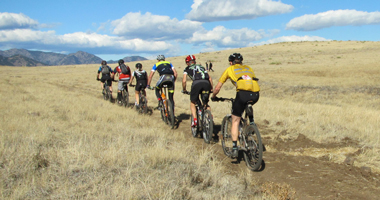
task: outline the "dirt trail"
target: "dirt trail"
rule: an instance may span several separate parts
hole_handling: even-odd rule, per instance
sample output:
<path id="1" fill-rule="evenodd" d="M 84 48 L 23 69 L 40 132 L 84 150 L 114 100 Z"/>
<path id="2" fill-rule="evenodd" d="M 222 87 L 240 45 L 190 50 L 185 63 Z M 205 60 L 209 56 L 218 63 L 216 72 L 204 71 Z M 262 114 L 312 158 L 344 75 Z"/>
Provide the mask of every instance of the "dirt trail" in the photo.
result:
<path id="1" fill-rule="evenodd" d="M 260 184 L 265 184 L 271 182 L 278 184 L 287 184 L 296 192 L 295 195 L 297 199 L 380 199 L 380 176 L 372 172 L 366 168 L 361 168 L 355 167 L 349 164 L 337 164 L 330 161 L 325 157 L 317 158 L 308 156 L 292 155 L 292 153 L 298 152 L 309 147 L 324 149 L 333 148 L 340 148 L 358 146 L 355 142 L 348 139 L 338 144 L 321 144 L 311 141 L 301 134 L 297 139 L 293 140 L 282 141 L 277 137 L 268 136 L 275 132 L 264 125 L 258 125 L 263 138 L 263 142 L 267 147 L 263 157 L 264 163 L 263 169 L 259 172 L 252 173 L 252 179 L 258 179 Z M 242 170 L 248 170 L 245 163 L 242 155 L 239 155 L 240 162 L 235 159 L 226 158 L 223 152 L 219 141 L 208 145 L 213 145 L 215 153 L 220 161 L 224 164 L 231 174 L 235 173 Z M 201 148 L 205 145 L 202 139 L 192 138 L 188 125 L 190 124 L 188 115 L 182 114 L 178 115 L 179 121 L 178 129 L 184 132 L 189 132 L 188 136 L 190 141 Z M 215 131 L 220 135 L 220 122 L 215 121 Z"/>

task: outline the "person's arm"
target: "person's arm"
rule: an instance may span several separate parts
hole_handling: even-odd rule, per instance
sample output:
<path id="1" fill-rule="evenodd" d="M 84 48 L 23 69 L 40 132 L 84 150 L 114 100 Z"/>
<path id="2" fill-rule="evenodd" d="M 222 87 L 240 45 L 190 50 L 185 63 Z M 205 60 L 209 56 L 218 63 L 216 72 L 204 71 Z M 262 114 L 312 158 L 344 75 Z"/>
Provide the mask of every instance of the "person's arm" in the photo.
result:
<path id="1" fill-rule="evenodd" d="M 131 86 L 133 82 L 134 78 L 134 74 L 133 72 L 129 83 L 130 87 Z"/>
<path id="2" fill-rule="evenodd" d="M 209 80 L 211 87 L 211 91 L 209 92 L 213 93 L 213 84 L 211 76 L 209 76 Z"/>
<path id="3" fill-rule="evenodd" d="M 219 82 L 218 83 L 215 87 L 213 93 L 212 98 L 215 98 L 217 94 L 218 94 L 220 90 L 223 85 L 223 83 Z"/>
<path id="4" fill-rule="evenodd" d="M 148 79 L 147 86 L 150 86 L 151 81 L 153 76 L 155 72 L 156 71 L 151 71 L 149 76 Z"/>
<path id="5" fill-rule="evenodd" d="M 186 90 L 186 82 L 187 74 L 183 74 L 182 84 L 183 90 L 184 93 Z"/>
<path id="6" fill-rule="evenodd" d="M 176 68 L 172 68 L 172 69 L 174 73 L 175 81 L 177 79 L 177 75 L 178 75 L 175 69 Z"/>

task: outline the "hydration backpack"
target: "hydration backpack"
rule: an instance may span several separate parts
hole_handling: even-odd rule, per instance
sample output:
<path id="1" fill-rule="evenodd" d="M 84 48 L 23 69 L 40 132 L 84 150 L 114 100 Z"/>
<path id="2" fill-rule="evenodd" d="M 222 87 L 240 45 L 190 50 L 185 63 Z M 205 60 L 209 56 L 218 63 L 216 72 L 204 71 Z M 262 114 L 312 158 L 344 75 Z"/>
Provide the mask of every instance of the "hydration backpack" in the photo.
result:
<path id="1" fill-rule="evenodd" d="M 123 75 L 124 74 L 129 74 L 129 70 L 127 66 L 125 64 L 121 64 L 120 67 Z"/>
<path id="2" fill-rule="evenodd" d="M 139 80 L 147 80 L 147 72 L 145 70 L 141 71 L 136 70 L 134 76 L 135 74 L 136 79 Z"/>
<path id="3" fill-rule="evenodd" d="M 193 80 L 207 80 L 209 79 L 209 75 L 203 66 L 196 64 L 197 65 L 193 65 L 188 69 L 191 69 L 193 72 Z"/>
<path id="4" fill-rule="evenodd" d="M 110 72 L 110 70 L 108 66 L 106 65 L 102 65 L 102 71 L 101 69 L 102 74 L 109 74 Z"/>

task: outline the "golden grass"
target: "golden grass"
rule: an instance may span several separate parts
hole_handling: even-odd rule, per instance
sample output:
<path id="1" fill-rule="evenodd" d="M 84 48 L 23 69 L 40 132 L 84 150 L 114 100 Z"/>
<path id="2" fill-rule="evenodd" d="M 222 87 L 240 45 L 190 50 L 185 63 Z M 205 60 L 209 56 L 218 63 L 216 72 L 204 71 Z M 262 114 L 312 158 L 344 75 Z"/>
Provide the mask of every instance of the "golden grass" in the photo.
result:
<path id="1" fill-rule="evenodd" d="M 23 67 L 0 67 L 3 77 L 0 81 L 0 120 L 0 198 L 7 199 L 75 198 L 82 199 L 223 199 L 260 198 L 278 199 L 295 195 L 294 191 L 286 185 L 271 183 L 261 186 L 255 182 L 250 171 L 239 171 L 234 174 L 226 173 L 228 167 L 213 157 L 213 149 L 221 150 L 220 145 L 203 145 L 200 150 L 193 145 L 201 140 L 189 140 L 190 131 L 170 130 L 159 118 L 159 114 L 156 110 L 152 116 L 141 116 L 131 109 L 123 109 L 102 99 L 99 82 L 95 81 L 98 65 L 81 65 L 83 66 Z M 380 111 L 379 62 L 380 42 L 348 42 L 332 41 L 328 42 L 311 42 L 283 43 L 199 54 L 195 55 L 201 64 L 212 59 L 215 72 L 211 72 L 215 85 L 220 75 L 227 66 L 228 55 L 234 52 L 242 53 L 246 64 L 251 65 L 260 81 L 261 91 L 259 102 L 254 106 L 256 120 L 259 125 L 265 122 L 276 135 L 285 130 L 289 133 L 289 138 L 295 138 L 300 134 L 322 143 L 337 142 L 346 137 L 359 141 L 365 151 L 357 159 L 355 166 L 369 166 L 374 170 L 379 170 L 380 162 L 378 158 L 379 149 Z M 177 81 L 175 97 L 176 105 L 176 115 L 189 114 L 189 96 L 181 94 L 181 80 L 185 56 L 166 59 L 173 63 L 180 75 Z M 210 102 L 216 123 L 220 124 L 224 115 L 230 112 L 229 104 Z M 342 162 L 342 156 L 353 150 L 347 148 L 327 151 L 318 156 L 327 155 L 337 162 Z M 234 97 L 235 89 L 230 83 L 225 83 L 219 96 Z M 150 106 L 157 105 L 153 92 L 147 92 Z M 155 61 L 142 61 L 145 70 L 149 71 Z M 304 154 L 312 156 L 317 152 L 307 149 Z M 136 62 L 128 63 L 133 68 Z M 261 132 L 265 136 L 272 133 Z"/>

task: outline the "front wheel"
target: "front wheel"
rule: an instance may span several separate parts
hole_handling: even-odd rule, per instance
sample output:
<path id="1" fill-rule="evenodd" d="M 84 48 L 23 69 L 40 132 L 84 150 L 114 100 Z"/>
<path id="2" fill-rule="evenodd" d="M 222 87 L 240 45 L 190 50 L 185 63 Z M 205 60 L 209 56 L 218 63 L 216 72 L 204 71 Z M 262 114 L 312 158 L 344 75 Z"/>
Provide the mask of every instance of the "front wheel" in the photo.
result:
<path id="1" fill-rule="evenodd" d="M 167 109 L 168 107 L 168 123 L 171 127 L 171 129 L 173 129 L 175 124 L 174 108 L 172 105 L 172 103 L 169 99 L 167 106 L 168 104 Z"/>
<path id="2" fill-rule="evenodd" d="M 203 120 L 202 124 L 203 126 L 202 130 L 203 134 L 203 138 L 205 142 L 206 143 L 210 143 L 213 133 L 213 120 L 212 115 L 210 110 L 205 110 L 203 116 Z"/>
<path id="3" fill-rule="evenodd" d="M 248 149 L 247 150 L 244 154 L 244 158 L 247 166 L 250 170 L 254 171 L 258 170 L 261 166 L 263 153 L 263 147 L 260 133 L 256 125 L 250 125 L 246 127 L 245 128 L 243 133 L 246 141 L 246 145 L 244 146 Z"/>
<path id="4" fill-rule="evenodd" d="M 229 157 L 231 156 L 232 150 L 232 141 L 231 132 L 232 120 L 231 116 L 226 116 L 223 118 L 221 132 L 222 130 L 222 147 L 225 155 Z"/>

